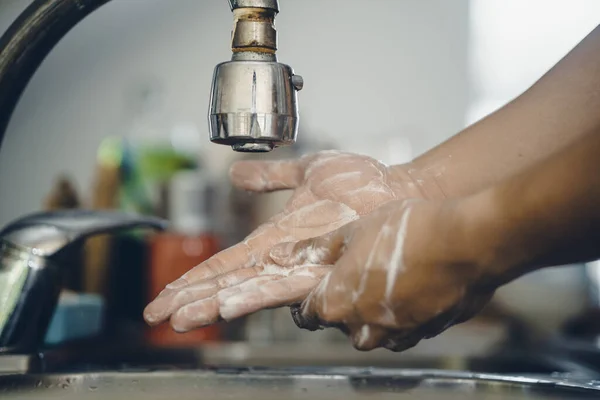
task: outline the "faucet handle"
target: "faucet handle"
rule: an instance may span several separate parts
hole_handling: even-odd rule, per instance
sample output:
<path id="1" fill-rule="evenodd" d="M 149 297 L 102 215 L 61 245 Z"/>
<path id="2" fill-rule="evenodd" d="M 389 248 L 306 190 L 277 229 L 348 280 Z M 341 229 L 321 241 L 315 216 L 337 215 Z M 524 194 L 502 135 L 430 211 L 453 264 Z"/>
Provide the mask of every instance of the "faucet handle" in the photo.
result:
<path id="1" fill-rule="evenodd" d="M 78 210 L 63 210 L 33 213 L 12 222 L 0 231 L 0 238 L 19 246 L 31 249 L 36 255 L 49 256 L 58 252 L 70 244 L 93 235 L 112 232 L 117 230 L 137 228 L 150 228 L 158 230 L 165 230 L 168 222 L 155 217 L 110 210 Z"/>
<path id="2" fill-rule="evenodd" d="M 16 353 L 32 353 L 43 345 L 46 332 L 57 303 L 62 281 L 61 277 L 64 267 L 71 265 L 69 258 L 72 244 L 95 234 L 112 232 L 121 229 L 146 227 L 162 230 L 167 227 L 166 221 L 153 217 L 106 210 L 61 210 L 57 211 L 33 213 L 17 220 L 0 230 L 0 350 Z"/>

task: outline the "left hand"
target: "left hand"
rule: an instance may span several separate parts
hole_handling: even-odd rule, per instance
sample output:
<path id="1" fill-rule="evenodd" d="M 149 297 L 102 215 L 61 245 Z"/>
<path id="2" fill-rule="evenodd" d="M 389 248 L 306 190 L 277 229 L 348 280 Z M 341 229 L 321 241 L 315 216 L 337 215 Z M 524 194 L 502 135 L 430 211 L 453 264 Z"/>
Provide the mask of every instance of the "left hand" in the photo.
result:
<path id="1" fill-rule="evenodd" d="M 471 318 L 487 303 L 493 294 L 494 287 L 483 283 L 483 271 L 471 256 L 461 218 L 451 202 L 409 201 L 391 201 L 370 214 L 331 233 L 310 240 L 276 246 L 270 255 L 280 265 L 300 265 L 314 253 L 327 254 L 335 265 L 297 310 L 293 313 L 296 324 L 303 329 L 315 330 L 330 326 L 339 328 L 350 336 L 356 349 L 368 350 L 383 346 L 396 352 L 415 346 L 421 339 L 436 336 L 451 326 Z"/>

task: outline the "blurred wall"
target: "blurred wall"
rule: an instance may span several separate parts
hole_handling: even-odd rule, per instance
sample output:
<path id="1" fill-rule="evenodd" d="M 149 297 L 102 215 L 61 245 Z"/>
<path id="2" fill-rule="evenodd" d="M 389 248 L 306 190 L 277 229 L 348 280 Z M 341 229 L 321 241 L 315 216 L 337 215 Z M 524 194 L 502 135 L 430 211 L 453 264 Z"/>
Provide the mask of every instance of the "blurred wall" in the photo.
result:
<path id="1" fill-rule="evenodd" d="M 66 36 L 48 57 L 27 88 L 12 118 L 0 156 L 0 224 L 38 208 L 58 173 L 66 172 L 73 176 L 82 190 L 88 190 L 93 173 L 93 162 L 98 144 L 106 135 L 125 134 L 130 117 L 128 97 L 136 83 L 158 82 L 165 93 L 163 115 L 172 123 L 196 127 L 202 148 L 217 172 L 224 171 L 234 155 L 228 148 L 208 144 L 206 115 L 210 80 L 214 65 L 230 58 L 228 44 L 232 20 L 226 0 L 114 0 L 90 16 Z M 368 2 L 351 0 L 281 0 L 282 11 L 277 20 L 280 61 L 289 64 L 305 78 L 305 88 L 300 94 L 302 141 L 333 140 L 335 147 L 369 153 L 386 161 L 403 161 L 440 142 L 463 127 L 467 104 L 468 0 L 372 0 Z M 0 0 L 0 32 L 28 4 L 29 0 Z M 391 134 L 398 138 L 395 156 L 385 152 Z M 167 138 L 168 131 L 155 130 L 146 137 Z"/>

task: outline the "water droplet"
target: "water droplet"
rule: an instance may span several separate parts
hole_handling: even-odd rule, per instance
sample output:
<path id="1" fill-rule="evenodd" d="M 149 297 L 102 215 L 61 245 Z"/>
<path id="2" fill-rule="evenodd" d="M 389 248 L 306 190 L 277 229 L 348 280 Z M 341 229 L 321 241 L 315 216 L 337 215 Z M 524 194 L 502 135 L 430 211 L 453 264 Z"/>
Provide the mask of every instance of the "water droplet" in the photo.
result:
<path id="1" fill-rule="evenodd" d="M 96 386 L 89 386 L 88 390 L 89 389 L 91 391 L 95 391 L 99 388 Z"/>

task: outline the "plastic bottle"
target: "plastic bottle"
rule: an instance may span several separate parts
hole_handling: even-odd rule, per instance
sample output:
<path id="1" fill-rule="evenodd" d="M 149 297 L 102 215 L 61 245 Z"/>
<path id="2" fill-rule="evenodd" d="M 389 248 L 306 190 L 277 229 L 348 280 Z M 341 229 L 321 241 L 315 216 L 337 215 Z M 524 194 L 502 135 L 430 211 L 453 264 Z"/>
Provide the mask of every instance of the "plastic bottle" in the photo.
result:
<path id="1" fill-rule="evenodd" d="M 191 268 L 204 261 L 219 251 L 219 242 L 213 231 L 211 214 L 213 194 L 213 188 L 208 177 L 200 172 L 191 170 L 180 172 L 174 175 L 169 186 L 168 201 L 169 219 L 171 223 L 171 228 L 168 232 L 157 234 L 151 239 L 150 248 L 149 300 L 155 298 L 164 288 L 168 284 L 177 279 Z M 218 341 L 221 337 L 221 327 L 216 325 L 181 334 L 173 331 L 167 322 L 157 327 L 148 328 L 147 337 L 150 344 L 162 347 L 178 347 L 198 345 L 207 341 Z"/>

